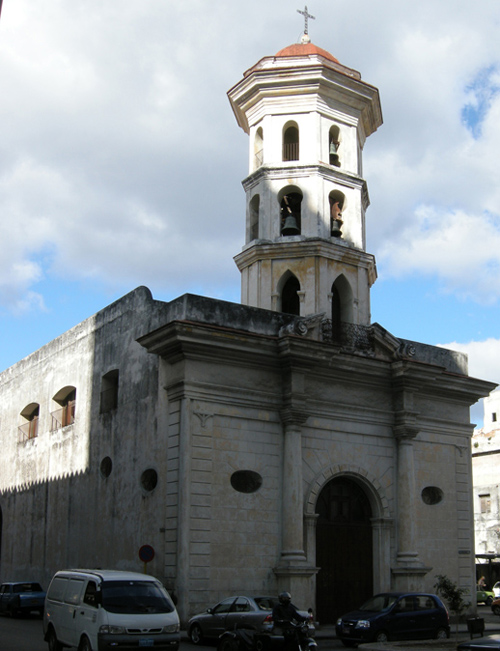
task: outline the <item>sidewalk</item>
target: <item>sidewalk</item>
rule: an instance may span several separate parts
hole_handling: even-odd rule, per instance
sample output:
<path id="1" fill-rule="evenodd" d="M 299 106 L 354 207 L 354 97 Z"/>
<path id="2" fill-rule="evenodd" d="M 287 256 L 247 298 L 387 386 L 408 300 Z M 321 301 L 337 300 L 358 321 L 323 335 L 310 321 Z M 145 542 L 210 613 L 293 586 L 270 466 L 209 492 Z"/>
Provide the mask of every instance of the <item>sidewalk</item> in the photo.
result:
<path id="1" fill-rule="evenodd" d="M 403 649 L 406 651 L 441 650 L 446 650 L 455 649 L 457 644 L 471 639 L 466 623 L 459 623 L 458 632 L 455 623 L 451 624 L 450 631 L 450 638 L 447 640 L 415 640 L 392 642 L 383 644 L 369 643 L 363 644 L 360 648 L 364 651 L 381 651 L 395 649 Z M 316 640 L 336 639 L 334 624 L 326 626 L 316 626 Z M 488 622 L 485 618 L 485 625 L 484 636 L 496 634 L 500 634 L 500 617 L 495 621 Z M 480 638 L 480 635 L 474 635 L 474 639 Z"/>

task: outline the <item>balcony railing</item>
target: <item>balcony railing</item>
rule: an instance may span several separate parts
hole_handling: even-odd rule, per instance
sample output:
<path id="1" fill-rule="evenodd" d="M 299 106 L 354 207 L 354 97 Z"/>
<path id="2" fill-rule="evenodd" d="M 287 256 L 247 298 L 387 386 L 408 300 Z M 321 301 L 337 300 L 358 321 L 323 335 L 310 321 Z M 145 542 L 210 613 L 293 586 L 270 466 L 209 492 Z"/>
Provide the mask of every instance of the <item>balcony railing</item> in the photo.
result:
<path id="1" fill-rule="evenodd" d="M 25 442 L 38 436 L 38 416 L 28 421 L 22 425 L 18 427 L 19 437 L 20 442 Z"/>
<path id="2" fill-rule="evenodd" d="M 283 143 L 283 161 L 294 161 L 299 160 L 299 142 L 294 142 L 290 143 Z"/>
<path id="3" fill-rule="evenodd" d="M 75 413 L 76 401 L 69 401 L 68 404 L 57 410 L 51 413 L 52 420 L 51 421 L 51 431 L 54 431 L 63 427 L 73 424 L 75 419 Z"/>
<path id="4" fill-rule="evenodd" d="M 342 322 L 340 323 L 335 323 L 330 319 L 324 319 L 322 322 L 322 337 L 323 341 L 336 344 L 346 349 L 370 355 L 374 353 L 374 348 L 372 332 L 370 327 L 361 325 Z"/>
<path id="5" fill-rule="evenodd" d="M 111 387 L 113 388 L 106 389 L 101 392 L 100 401 L 100 412 L 105 413 L 110 411 L 116 408 L 118 403 L 118 387 Z"/>

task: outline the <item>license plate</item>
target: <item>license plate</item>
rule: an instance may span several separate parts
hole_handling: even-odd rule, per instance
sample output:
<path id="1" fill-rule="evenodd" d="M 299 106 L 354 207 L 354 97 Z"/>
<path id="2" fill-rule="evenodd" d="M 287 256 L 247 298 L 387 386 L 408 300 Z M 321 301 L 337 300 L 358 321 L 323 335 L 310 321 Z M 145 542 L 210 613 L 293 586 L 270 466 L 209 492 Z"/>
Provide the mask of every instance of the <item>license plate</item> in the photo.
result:
<path id="1" fill-rule="evenodd" d="M 154 640 L 149 638 L 142 638 L 144 639 L 139 639 L 139 647 L 153 647 L 154 645 Z"/>
<path id="2" fill-rule="evenodd" d="M 351 631 L 350 630 L 349 628 L 345 627 L 343 629 L 343 634 L 345 635 L 349 635 Z"/>

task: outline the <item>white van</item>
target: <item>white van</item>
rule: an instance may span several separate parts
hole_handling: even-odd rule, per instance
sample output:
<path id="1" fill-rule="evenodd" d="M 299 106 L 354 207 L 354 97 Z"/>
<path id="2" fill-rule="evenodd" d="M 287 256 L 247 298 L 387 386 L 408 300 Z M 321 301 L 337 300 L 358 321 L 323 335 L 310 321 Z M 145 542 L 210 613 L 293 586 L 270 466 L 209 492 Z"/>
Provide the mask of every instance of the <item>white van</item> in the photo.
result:
<path id="1" fill-rule="evenodd" d="M 176 651 L 180 643 L 180 623 L 176 609 L 168 593 L 160 582 L 152 576 L 138 573 L 107 570 L 78 570 L 57 571 L 50 584 L 45 601 L 43 624 L 44 638 L 48 643 L 49 651 L 61 651 L 63 647 L 77 647 L 79 651 L 105 651 L 114 649 L 147 648 Z"/>

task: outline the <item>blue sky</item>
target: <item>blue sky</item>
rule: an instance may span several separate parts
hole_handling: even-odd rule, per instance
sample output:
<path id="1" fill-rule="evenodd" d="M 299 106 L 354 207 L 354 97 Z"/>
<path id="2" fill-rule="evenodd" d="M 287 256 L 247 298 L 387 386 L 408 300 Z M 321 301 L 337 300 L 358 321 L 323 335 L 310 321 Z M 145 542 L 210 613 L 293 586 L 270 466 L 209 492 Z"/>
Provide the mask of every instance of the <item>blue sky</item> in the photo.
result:
<path id="1" fill-rule="evenodd" d="M 187 292 L 239 301 L 239 274 L 232 259 L 243 246 L 245 200 L 241 182 L 248 172 L 247 137 L 237 125 L 225 94 L 255 62 L 299 40 L 303 27 L 299 3 L 286 0 L 243 2 L 239 1 L 169 0 L 90 0 L 67 3 L 50 0 L 35 5 L 27 0 L 5 0 L 0 21 L 0 330 L 0 370 L 7 367 L 140 284 L 150 287 L 155 298 L 168 300 Z M 414 4 L 385 0 L 318 0 L 309 3 L 311 39 L 380 90 L 384 124 L 365 144 L 363 169 L 372 202 L 367 212 L 367 250 L 376 256 L 379 277 L 372 290 L 372 317 L 396 336 L 467 351 L 471 375 L 500 383 L 500 84 L 500 4 L 495 0 L 423 0 Z M 473 422 L 481 422 L 481 406 L 473 408 Z"/>

